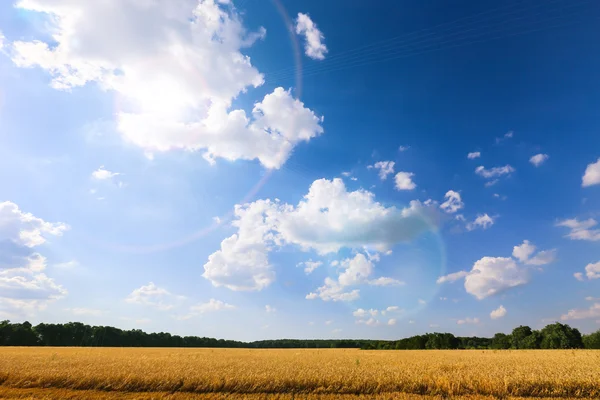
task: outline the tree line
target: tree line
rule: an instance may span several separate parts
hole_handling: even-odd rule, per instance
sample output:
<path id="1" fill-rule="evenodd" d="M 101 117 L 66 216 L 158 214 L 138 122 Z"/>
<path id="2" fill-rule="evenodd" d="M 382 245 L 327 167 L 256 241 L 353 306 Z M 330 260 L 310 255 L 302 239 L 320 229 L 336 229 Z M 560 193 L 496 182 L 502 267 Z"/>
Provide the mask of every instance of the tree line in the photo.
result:
<path id="1" fill-rule="evenodd" d="M 147 333 L 138 329 L 124 330 L 108 326 L 92 326 L 77 322 L 71 322 L 63 324 L 49 324 L 41 323 L 35 326 L 28 322 L 14 323 L 7 320 L 0 322 L 0 346 L 70 346 L 93 347 L 181 347 L 246 348 L 351 348 L 393 350 L 450 349 L 600 349 L 600 330 L 585 336 L 576 329 L 565 324 L 557 323 L 551 324 L 538 331 L 526 326 L 520 326 L 514 329 L 511 334 L 497 333 L 492 338 L 472 337 L 457 337 L 450 333 L 430 333 L 392 341 L 335 339 L 323 340 L 286 339 L 245 342 L 204 337 L 172 335 L 168 333 Z"/>

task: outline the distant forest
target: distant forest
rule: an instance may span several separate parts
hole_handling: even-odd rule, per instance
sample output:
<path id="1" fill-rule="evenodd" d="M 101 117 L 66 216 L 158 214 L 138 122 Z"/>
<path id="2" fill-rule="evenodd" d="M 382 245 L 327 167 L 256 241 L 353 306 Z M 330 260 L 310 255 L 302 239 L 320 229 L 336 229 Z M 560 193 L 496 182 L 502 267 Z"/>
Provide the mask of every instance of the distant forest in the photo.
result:
<path id="1" fill-rule="evenodd" d="M 538 331 L 526 326 L 520 326 L 514 329 L 511 334 L 496 333 L 493 338 L 469 337 L 457 337 L 450 333 L 430 333 L 397 340 L 386 341 L 376 340 L 320 340 L 286 339 L 245 342 L 193 336 L 180 336 L 167 333 L 146 333 L 139 329 L 123 330 L 108 326 L 91 326 L 76 322 L 61 324 L 48 324 L 42 323 L 35 326 L 28 322 L 16 323 L 0 321 L 0 346 L 69 346 L 100 347 L 191 347 L 195 348 L 208 347 L 233 348 L 352 348 L 390 350 L 449 349 L 600 349 L 600 330 L 588 335 L 581 335 L 580 331 L 565 324 L 557 323 L 551 324 Z"/>

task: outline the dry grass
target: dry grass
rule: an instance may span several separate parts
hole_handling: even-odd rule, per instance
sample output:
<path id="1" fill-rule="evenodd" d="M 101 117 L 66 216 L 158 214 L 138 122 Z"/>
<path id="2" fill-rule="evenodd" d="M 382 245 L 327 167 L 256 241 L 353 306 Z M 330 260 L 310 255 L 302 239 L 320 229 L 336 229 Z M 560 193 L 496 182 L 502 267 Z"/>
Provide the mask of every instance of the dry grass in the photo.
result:
<path id="1" fill-rule="evenodd" d="M 600 351 L 396 351 L 188 349 L 57 348 L 0 348 L 0 398 L 60 399 L 64 398 L 183 399 L 227 399 L 231 398 L 264 399 L 358 399 L 357 395 L 381 399 L 421 399 L 420 395 L 439 397 L 470 396 L 474 398 L 542 397 L 581 398 L 600 398 Z"/>

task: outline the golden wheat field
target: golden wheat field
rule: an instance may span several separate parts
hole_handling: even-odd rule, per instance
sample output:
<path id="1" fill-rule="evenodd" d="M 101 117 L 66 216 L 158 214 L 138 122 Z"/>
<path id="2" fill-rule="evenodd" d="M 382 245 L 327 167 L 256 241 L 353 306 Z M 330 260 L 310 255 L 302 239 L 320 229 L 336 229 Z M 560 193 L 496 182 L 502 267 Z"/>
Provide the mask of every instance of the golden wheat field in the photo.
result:
<path id="1" fill-rule="evenodd" d="M 479 351 L 475 350 L 423 351 L 364 351 L 352 349 L 294 350 L 103 348 L 14 348 L 0 348 L 0 398 L 45 399 L 234 399 L 340 399 L 361 398 L 386 399 L 461 398 L 465 399 L 535 397 L 570 398 L 600 398 L 600 351 L 586 350 Z"/>

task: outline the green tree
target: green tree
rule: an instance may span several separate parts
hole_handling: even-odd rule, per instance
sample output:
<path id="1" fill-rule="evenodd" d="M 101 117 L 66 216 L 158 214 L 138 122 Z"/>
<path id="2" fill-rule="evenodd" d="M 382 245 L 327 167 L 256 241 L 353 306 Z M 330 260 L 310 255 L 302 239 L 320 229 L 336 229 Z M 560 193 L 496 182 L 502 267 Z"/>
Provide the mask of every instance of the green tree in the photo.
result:
<path id="1" fill-rule="evenodd" d="M 572 328 L 568 325 L 556 322 L 556 323 L 548 325 L 542 329 L 541 334 L 542 338 L 540 344 L 540 348 L 547 349 L 563 349 L 582 348 L 584 347 L 581 333 L 576 329 Z"/>
<path id="2" fill-rule="evenodd" d="M 516 349 L 527 348 L 522 346 L 525 339 L 533 333 L 530 327 L 522 325 L 513 329 L 511 336 L 511 348 Z"/>
<path id="3" fill-rule="evenodd" d="M 509 349 L 511 346 L 511 335 L 507 335 L 503 333 L 496 333 L 493 338 L 491 344 L 491 348 L 496 349 Z"/>

